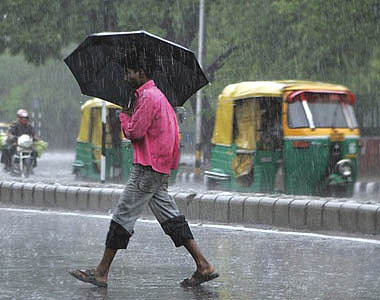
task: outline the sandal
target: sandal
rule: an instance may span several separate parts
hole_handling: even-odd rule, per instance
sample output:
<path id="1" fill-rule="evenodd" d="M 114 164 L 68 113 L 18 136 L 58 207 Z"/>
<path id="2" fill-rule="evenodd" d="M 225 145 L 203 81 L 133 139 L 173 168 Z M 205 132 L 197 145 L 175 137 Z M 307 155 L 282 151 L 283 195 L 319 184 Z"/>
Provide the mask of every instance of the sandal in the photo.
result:
<path id="1" fill-rule="evenodd" d="M 81 281 L 95 285 L 99 287 L 107 288 L 107 283 L 102 281 L 97 280 L 95 277 L 95 269 L 87 270 L 82 270 L 76 269 L 78 270 L 71 271 L 69 272 L 72 276 Z"/>
<path id="2" fill-rule="evenodd" d="M 181 283 L 181 286 L 186 287 L 192 287 L 197 286 L 205 282 L 215 279 L 219 277 L 219 274 L 214 272 L 213 272 L 209 274 L 201 274 L 201 273 L 197 271 L 196 270 L 190 278 L 188 278 L 184 279 Z"/>

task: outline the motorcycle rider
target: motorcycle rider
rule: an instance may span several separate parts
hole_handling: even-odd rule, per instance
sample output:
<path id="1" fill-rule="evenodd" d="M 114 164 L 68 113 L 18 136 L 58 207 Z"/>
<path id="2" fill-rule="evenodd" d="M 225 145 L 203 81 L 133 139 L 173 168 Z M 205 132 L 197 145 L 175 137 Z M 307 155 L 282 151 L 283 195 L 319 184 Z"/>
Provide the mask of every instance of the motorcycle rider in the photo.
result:
<path id="1" fill-rule="evenodd" d="M 18 137 L 24 134 L 30 135 L 34 141 L 38 140 L 34 130 L 33 126 L 29 124 L 29 115 L 26 109 L 19 109 L 17 112 L 17 121 L 13 122 L 10 127 L 8 131 L 8 136 L 7 141 L 8 147 L 2 150 L 1 163 L 5 164 L 4 170 L 9 171 L 11 166 L 11 159 L 12 155 L 16 152 L 17 142 Z M 37 150 L 32 150 L 32 156 L 34 163 L 34 167 L 36 166 Z"/>

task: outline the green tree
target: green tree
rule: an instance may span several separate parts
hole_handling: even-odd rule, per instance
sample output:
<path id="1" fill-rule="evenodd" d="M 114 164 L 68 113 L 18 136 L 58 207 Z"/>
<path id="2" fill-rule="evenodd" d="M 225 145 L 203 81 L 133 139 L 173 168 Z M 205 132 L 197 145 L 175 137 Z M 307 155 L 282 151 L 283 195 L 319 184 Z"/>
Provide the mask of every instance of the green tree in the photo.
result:
<path id="1" fill-rule="evenodd" d="M 347 85 L 356 93 L 376 94 L 379 84 L 380 49 L 379 44 L 379 22 L 380 0 L 338 0 L 334 1 L 316 0 L 234 0 L 206 0 L 205 24 L 206 28 L 205 53 L 203 67 L 212 84 L 203 89 L 204 100 L 205 135 L 208 139 L 212 130 L 213 113 L 218 95 L 226 84 L 246 80 L 299 79 L 329 81 Z M 9 53 L 25 57 L 27 61 L 37 65 L 57 60 L 61 63 L 64 56 L 68 54 L 73 47 L 81 42 L 87 34 L 106 30 L 129 31 L 143 29 L 183 45 L 196 51 L 198 41 L 199 1 L 189 0 L 164 0 L 160 1 L 146 0 L 135 1 L 129 0 L 34 0 L 1 0 L 0 8 L 0 53 Z M 9 99 L 22 99 L 29 88 L 23 81 L 17 79 L 18 85 L 9 84 L 6 89 Z M 81 97 L 74 80 L 67 77 L 67 83 L 74 92 L 70 94 L 78 101 Z M 45 103 L 54 103 L 58 98 L 49 96 Z M 195 107 L 194 99 L 190 99 L 188 106 Z M 57 95 L 61 92 L 58 84 L 55 88 Z M 0 95 L 5 95 L 2 87 Z M 190 120 L 194 115 L 188 114 Z"/>
<path id="2" fill-rule="evenodd" d="M 0 4 L 0 15 L 4 16 L 1 21 L 0 32 L 0 52 L 8 50 L 12 55 L 22 54 L 27 61 L 37 65 L 43 64 L 51 58 L 58 60 L 62 59 L 64 51 L 73 43 L 78 44 L 88 33 L 110 30 L 130 31 L 140 29 L 148 30 L 163 37 L 193 49 L 197 46 L 199 2 L 190 0 L 169 0 L 159 1 L 143 0 L 139 1 L 81 0 L 74 1 L 66 0 L 40 0 L 31 2 L 26 0 L 3 0 Z M 209 62 L 210 68 L 205 67 L 206 72 L 209 77 L 214 78 L 216 72 L 232 52 L 232 47 L 225 49 L 221 48 Z M 218 5 L 225 5 L 225 1 L 206 1 L 206 15 L 211 8 L 215 9 Z M 212 111 L 211 105 L 205 101 L 205 111 Z M 194 110 L 195 106 L 194 98 L 190 101 Z M 206 126 L 207 129 L 213 126 Z"/>

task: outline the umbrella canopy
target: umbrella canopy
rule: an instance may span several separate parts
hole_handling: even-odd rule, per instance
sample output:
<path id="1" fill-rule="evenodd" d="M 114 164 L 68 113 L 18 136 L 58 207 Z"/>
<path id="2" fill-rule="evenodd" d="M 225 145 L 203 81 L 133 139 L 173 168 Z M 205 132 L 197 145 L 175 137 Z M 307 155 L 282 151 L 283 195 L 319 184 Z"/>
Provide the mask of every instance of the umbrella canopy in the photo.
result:
<path id="1" fill-rule="evenodd" d="M 98 33 L 90 35 L 64 60 L 76 79 L 83 94 L 103 99 L 125 107 L 133 98 L 134 92 L 124 79 L 124 73 L 129 61 L 136 59 L 149 61 L 149 65 L 154 65 L 152 77 L 156 84 L 168 98 L 173 107 L 180 106 L 199 89 L 206 85 L 208 81 L 192 51 L 179 45 L 144 31 L 136 31 L 134 32 L 112 32 Z"/>

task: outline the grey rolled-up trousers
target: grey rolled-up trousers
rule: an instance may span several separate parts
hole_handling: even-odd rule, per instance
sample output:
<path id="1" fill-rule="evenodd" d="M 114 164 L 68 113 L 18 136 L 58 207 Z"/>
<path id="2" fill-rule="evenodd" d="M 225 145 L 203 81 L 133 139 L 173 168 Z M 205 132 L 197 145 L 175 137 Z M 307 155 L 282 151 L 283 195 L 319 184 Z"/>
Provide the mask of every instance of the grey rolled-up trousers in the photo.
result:
<path id="1" fill-rule="evenodd" d="M 134 164 L 131 171 L 128 181 L 113 212 L 112 219 L 114 221 L 120 225 L 131 235 L 133 234 L 136 221 L 143 212 L 145 205 L 148 204 L 154 215 L 162 227 L 162 225 L 169 220 L 174 219 L 180 216 L 179 210 L 172 196 L 168 194 L 168 181 L 169 175 L 156 172 L 149 166 L 143 166 L 138 164 Z"/>

